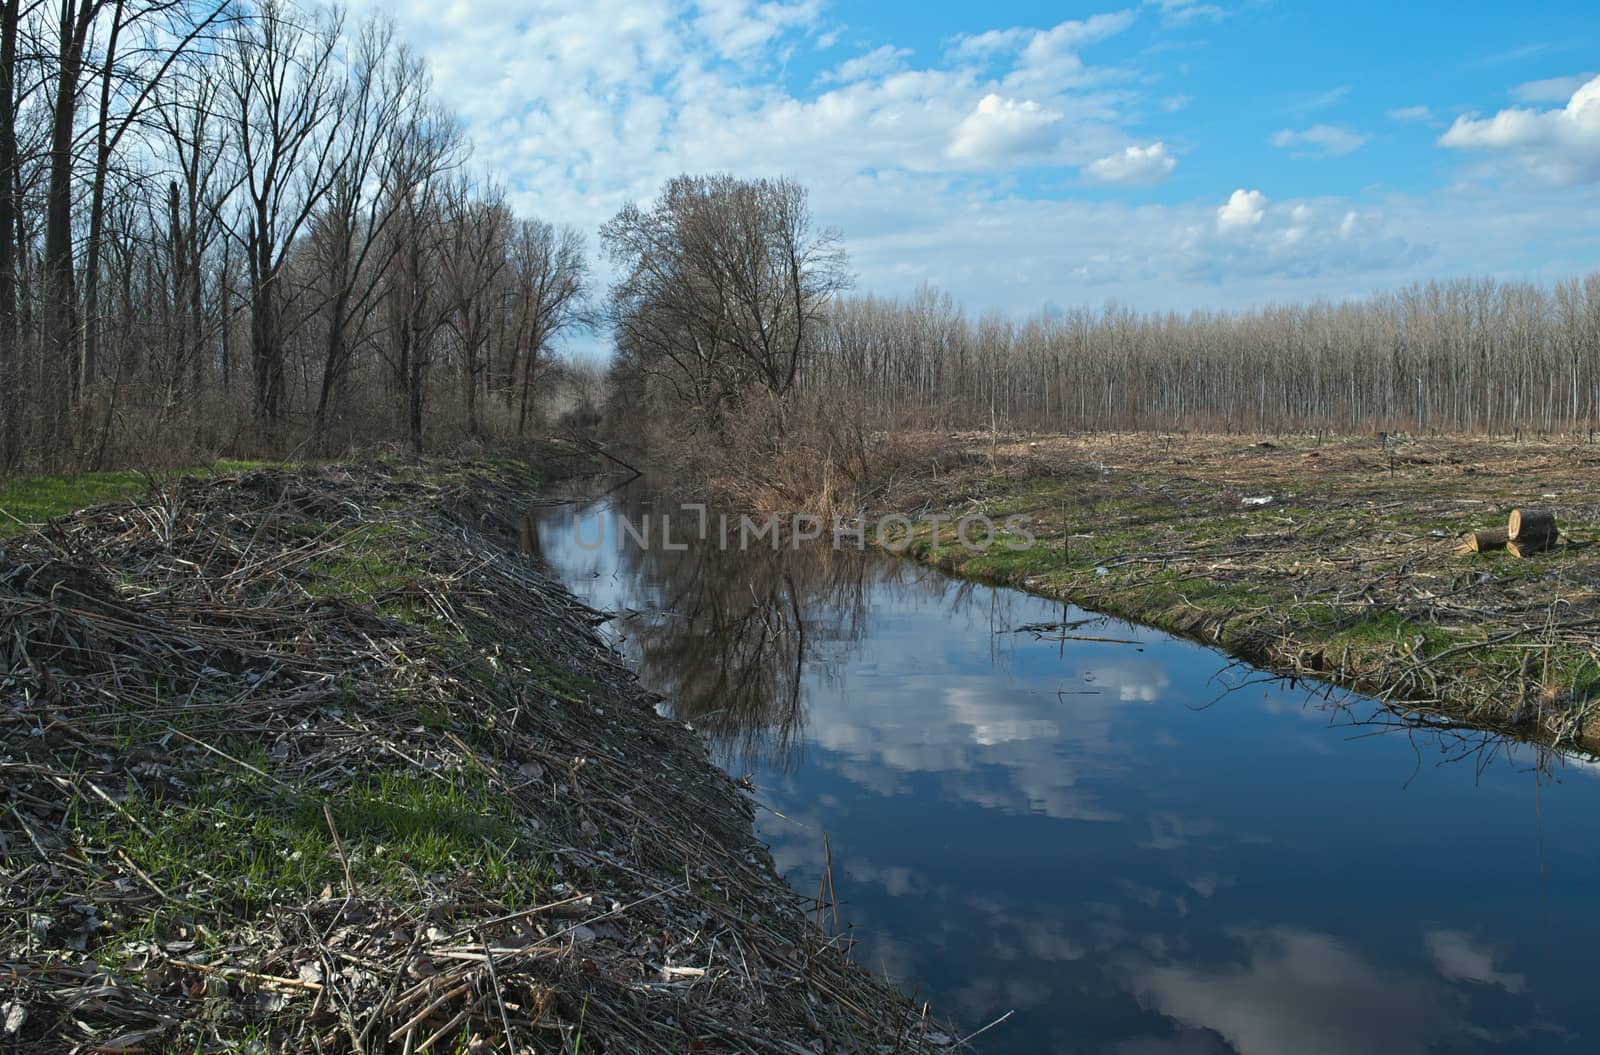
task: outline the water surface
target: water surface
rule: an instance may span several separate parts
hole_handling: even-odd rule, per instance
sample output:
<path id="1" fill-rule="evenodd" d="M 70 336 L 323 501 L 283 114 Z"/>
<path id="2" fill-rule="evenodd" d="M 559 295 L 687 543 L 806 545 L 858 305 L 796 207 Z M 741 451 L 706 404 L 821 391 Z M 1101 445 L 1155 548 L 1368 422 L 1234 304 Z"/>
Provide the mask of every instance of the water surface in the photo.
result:
<path id="1" fill-rule="evenodd" d="M 640 546 L 618 524 L 672 514 L 677 542 L 685 536 L 682 514 L 637 492 L 536 511 L 529 533 L 549 565 L 588 603 L 616 613 L 611 632 L 673 714 L 705 732 L 723 766 L 756 782 L 760 833 L 793 886 L 814 895 L 824 874 L 826 832 L 841 920 L 853 930 L 856 958 L 975 1030 L 1010 1010 L 1016 1014 L 976 1042 L 981 1051 L 1324 1055 L 1597 1050 L 1591 963 L 1600 934 L 1600 768 L 1462 730 L 1405 728 L 1380 707 L 1269 679 L 1201 646 L 1009 590 L 972 585 L 880 554 L 720 550 L 716 545 Z"/>

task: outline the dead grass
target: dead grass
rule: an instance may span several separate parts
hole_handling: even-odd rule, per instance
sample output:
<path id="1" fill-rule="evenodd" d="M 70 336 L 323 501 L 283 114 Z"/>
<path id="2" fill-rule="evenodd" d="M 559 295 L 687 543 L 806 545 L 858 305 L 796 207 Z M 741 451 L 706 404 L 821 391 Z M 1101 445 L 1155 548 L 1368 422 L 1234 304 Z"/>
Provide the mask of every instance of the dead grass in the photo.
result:
<path id="1" fill-rule="evenodd" d="M 0 480 L 0 537 L 16 534 L 42 524 L 51 518 L 96 504 L 128 498 L 147 492 L 173 477 L 231 473 L 258 466 L 262 463 L 223 461 L 210 465 L 152 472 L 125 470 L 64 475 L 24 476 Z"/>

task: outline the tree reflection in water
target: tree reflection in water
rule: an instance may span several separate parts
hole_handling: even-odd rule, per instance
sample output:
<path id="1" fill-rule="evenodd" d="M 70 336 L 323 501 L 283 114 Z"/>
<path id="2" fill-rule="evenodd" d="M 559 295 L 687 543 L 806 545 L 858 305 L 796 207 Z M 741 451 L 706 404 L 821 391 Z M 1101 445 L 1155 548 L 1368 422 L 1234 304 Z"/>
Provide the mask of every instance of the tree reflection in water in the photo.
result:
<path id="1" fill-rule="evenodd" d="M 676 508 L 656 507 L 641 492 L 610 500 L 611 506 L 575 505 L 568 514 L 538 510 L 523 543 L 530 551 L 568 569 L 575 559 L 593 562 L 591 573 L 644 585 L 643 596 L 630 590 L 630 602 L 641 607 L 619 611 L 613 625 L 647 685 L 665 697 L 673 715 L 698 727 L 728 768 L 772 767 L 788 771 L 797 765 L 805 721 L 805 686 L 809 677 L 828 683 L 830 674 L 863 636 L 871 582 L 894 573 L 893 564 L 879 555 L 819 544 L 776 550 L 764 539 L 740 549 L 736 527 L 727 548 L 720 548 L 714 524 L 702 541 L 697 526 Z M 662 515 L 671 517 L 673 549 L 661 545 Z M 624 518 L 637 536 L 648 528 L 648 545 L 623 532 Z"/>

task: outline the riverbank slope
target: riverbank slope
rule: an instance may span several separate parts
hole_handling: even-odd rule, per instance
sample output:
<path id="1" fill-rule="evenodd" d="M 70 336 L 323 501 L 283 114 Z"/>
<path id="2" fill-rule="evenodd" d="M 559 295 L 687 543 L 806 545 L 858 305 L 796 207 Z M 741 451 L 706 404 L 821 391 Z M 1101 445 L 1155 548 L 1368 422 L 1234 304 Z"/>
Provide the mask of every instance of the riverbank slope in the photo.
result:
<path id="1" fill-rule="evenodd" d="M 593 629 L 599 619 L 519 552 L 514 529 L 540 479 L 525 462 L 379 464 L 251 471 L 174 479 L 133 500 L 72 514 L 0 542 L 0 854 L 5 879 L 0 898 L 0 1044 L 28 1051 L 761 1052 L 926 1052 L 950 1043 L 912 1003 L 851 962 L 823 916 L 789 890 L 752 834 L 752 806 L 687 726 L 665 719 Z"/>
<path id="2" fill-rule="evenodd" d="M 1320 679 L 1384 697 L 1404 713 L 1424 721 L 1440 716 L 1590 750 L 1600 748 L 1600 495 L 1600 447 L 1583 443 L 1314 438 L 1123 435 L 1065 436 L 939 436 L 939 470 L 901 481 L 876 505 L 882 511 L 1018 517 L 1034 538 L 975 553 L 960 546 L 954 526 L 920 530 L 909 554 L 959 575 L 1007 584 L 1205 641 L 1280 674 Z M 1502 551 L 1461 557 L 1452 553 L 1463 531 L 1505 524 L 1510 508 L 1553 509 L 1564 533 L 1555 549 L 1522 561 Z"/>

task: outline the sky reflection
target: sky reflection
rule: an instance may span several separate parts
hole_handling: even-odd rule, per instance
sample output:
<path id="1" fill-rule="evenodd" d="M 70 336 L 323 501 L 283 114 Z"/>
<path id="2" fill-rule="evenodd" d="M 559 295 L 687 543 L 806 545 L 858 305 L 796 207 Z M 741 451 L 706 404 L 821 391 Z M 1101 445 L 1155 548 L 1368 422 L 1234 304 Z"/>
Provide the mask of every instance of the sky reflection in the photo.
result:
<path id="1" fill-rule="evenodd" d="M 543 557 L 589 602 L 619 613 L 612 630 L 674 714 L 705 731 L 726 768 L 754 776 L 760 828 L 778 867 L 801 891 L 816 891 L 829 835 L 835 883 L 861 959 L 975 1028 L 1012 1009 L 1017 1015 L 981 1039 L 981 1051 L 1323 1053 L 1588 1050 L 1588 952 L 1600 935 L 1592 900 L 1600 868 L 1600 786 L 1594 768 L 1452 729 L 1399 729 L 1381 707 L 1253 678 L 1213 651 L 1140 628 L 1106 622 L 1074 633 L 1139 641 L 1137 645 L 1050 639 L 1019 628 L 1091 616 L 1013 591 L 985 589 L 873 554 L 582 550 L 572 544 L 571 518 L 610 517 L 643 499 L 636 496 L 544 511 L 535 524 Z"/>

